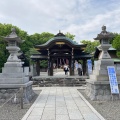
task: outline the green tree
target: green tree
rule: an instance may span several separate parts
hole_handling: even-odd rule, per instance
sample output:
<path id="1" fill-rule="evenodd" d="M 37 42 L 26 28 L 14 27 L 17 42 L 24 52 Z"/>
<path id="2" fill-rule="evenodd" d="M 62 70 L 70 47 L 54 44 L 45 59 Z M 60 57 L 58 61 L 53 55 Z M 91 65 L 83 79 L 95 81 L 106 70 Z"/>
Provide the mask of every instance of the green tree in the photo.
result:
<path id="1" fill-rule="evenodd" d="M 35 63 L 33 62 L 35 61 L 32 61 L 30 57 L 31 57 L 32 54 L 39 54 L 39 52 L 34 48 L 30 48 L 26 53 L 25 51 L 26 61 L 24 62 L 31 64 Z"/>
<path id="2" fill-rule="evenodd" d="M 71 39 L 72 40 L 74 40 L 75 36 L 76 35 L 73 35 L 68 32 L 64 35 L 67 37 Z"/>
<path id="3" fill-rule="evenodd" d="M 48 61 L 46 60 L 41 60 L 40 63 L 40 67 L 43 68 L 47 68 L 48 64 Z"/>
<path id="4" fill-rule="evenodd" d="M 22 45 L 22 51 L 24 51 L 27 58 L 27 61 L 28 59 L 31 64 L 32 62 L 30 58 L 31 55 L 33 54 L 37 54 L 40 52 L 36 51 L 35 47 L 34 49 L 35 45 L 38 45 L 46 43 L 48 40 L 54 37 L 54 34 L 46 32 L 44 32 L 40 34 L 36 33 L 27 37 L 29 38 L 27 39 L 26 40 Z M 45 63 L 47 62 L 42 61 L 44 62 L 41 61 L 40 65 L 45 66 L 46 66 Z"/>
<path id="5" fill-rule="evenodd" d="M 112 44 L 115 49 L 120 50 L 120 35 L 117 35 L 113 41 L 113 44 Z"/>
<path id="6" fill-rule="evenodd" d="M 81 43 L 86 44 L 87 44 L 85 51 L 86 52 L 91 53 L 95 51 L 95 47 L 96 47 L 100 44 L 99 41 L 94 41 L 86 40 L 82 40 Z"/>
<path id="7" fill-rule="evenodd" d="M 113 37 L 110 41 L 110 44 L 112 44 L 114 39 L 120 34 L 118 33 L 110 33 L 114 36 Z"/>
<path id="8" fill-rule="evenodd" d="M 21 39 L 26 39 L 27 35 L 27 32 L 23 31 L 19 28 L 15 26 L 14 26 L 11 24 L 1 24 L 0 22 L 0 73 L 2 70 L 2 66 L 3 68 L 4 64 L 6 61 L 9 55 L 8 51 L 6 50 L 7 42 L 5 42 L 4 37 L 10 34 L 11 32 L 11 28 L 16 28 L 16 32 Z"/>
<path id="9" fill-rule="evenodd" d="M 118 35 L 114 38 L 114 39 L 112 43 L 113 47 L 117 50 L 117 55 L 120 59 L 120 34 Z"/>
<path id="10" fill-rule="evenodd" d="M 11 28 L 16 28 L 16 32 L 19 37 L 23 40 L 25 41 L 21 44 L 18 46 L 22 49 L 21 50 L 25 56 L 25 62 L 28 63 L 29 63 L 31 54 L 35 52 L 37 52 L 39 51 L 35 51 L 34 47 L 36 46 L 34 45 L 38 45 L 46 43 L 47 41 L 54 37 L 54 34 L 48 32 L 44 32 L 40 34 L 38 33 L 36 33 L 32 35 L 28 35 L 26 31 L 22 30 L 16 26 L 15 26 L 11 24 L 1 24 L 0 22 L 0 37 L 1 35 L 0 40 L 0 72 L 1 70 L 1 69 L 6 61 L 9 55 L 8 51 L 6 50 L 7 42 L 4 41 L 3 37 L 4 37 L 10 34 L 11 32 Z M 76 35 L 73 35 L 67 32 L 66 35 L 69 38 L 73 40 L 75 36 Z M 43 64 L 41 61 L 41 65 L 43 66 L 47 66 L 47 62 L 45 61 L 43 61 Z"/>
<path id="11" fill-rule="evenodd" d="M 9 55 L 7 50 L 6 49 L 6 44 L 4 40 L 2 39 L 4 38 L 0 38 L 0 73 L 2 70 L 2 68 L 7 59 L 8 55 Z"/>
<path id="12" fill-rule="evenodd" d="M 54 34 L 48 32 L 44 32 L 40 34 L 40 38 L 41 44 L 43 44 L 47 42 L 49 40 L 54 37 Z"/>
<path id="13" fill-rule="evenodd" d="M 40 34 L 36 33 L 32 35 L 28 36 L 27 34 L 25 41 L 21 44 L 21 50 L 25 53 L 29 51 L 30 49 L 35 47 L 35 45 L 39 45 L 44 43 L 53 37 L 54 35 L 50 33 L 44 32 Z"/>

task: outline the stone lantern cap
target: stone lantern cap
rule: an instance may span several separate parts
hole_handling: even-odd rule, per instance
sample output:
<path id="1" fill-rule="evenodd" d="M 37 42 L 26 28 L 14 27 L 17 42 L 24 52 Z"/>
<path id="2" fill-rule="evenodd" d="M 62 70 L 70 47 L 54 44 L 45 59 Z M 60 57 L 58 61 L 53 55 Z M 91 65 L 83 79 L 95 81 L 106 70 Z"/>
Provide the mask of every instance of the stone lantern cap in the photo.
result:
<path id="1" fill-rule="evenodd" d="M 8 36 L 4 37 L 5 41 L 9 42 L 10 41 L 17 41 L 18 43 L 22 43 L 22 41 L 18 35 L 17 37 L 16 30 L 17 29 L 13 28 L 12 27 L 11 32 Z"/>
<path id="2" fill-rule="evenodd" d="M 102 28 L 102 30 L 100 34 L 98 34 L 96 38 L 93 39 L 96 40 L 100 40 L 101 41 L 102 39 L 105 40 L 103 39 L 107 40 L 111 40 L 109 39 L 113 38 L 113 34 L 109 32 L 106 31 L 106 26 L 103 25 Z"/>

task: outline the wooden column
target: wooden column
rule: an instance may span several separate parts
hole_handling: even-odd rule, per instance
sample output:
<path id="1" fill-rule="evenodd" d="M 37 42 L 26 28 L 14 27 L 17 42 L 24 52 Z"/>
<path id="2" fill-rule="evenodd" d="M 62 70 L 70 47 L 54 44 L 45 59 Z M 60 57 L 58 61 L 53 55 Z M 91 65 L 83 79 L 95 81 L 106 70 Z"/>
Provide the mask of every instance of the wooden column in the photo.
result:
<path id="1" fill-rule="evenodd" d="M 70 75 L 74 75 L 74 48 L 72 48 L 72 52 L 71 61 L 71 68 Z"/>
<path id="2" fill-rule="evenodd" d="M 83 59 L 83 75 L 86 75 L 86 59 Z"/>
<path id="3" fill-rule="evenodd" d="M 40 61 L 38 59 L 36 62 L 36 68 L 37 76 L 41 75 L 40 74 Z"/>
<path id="4" fill-rule="evenodd" d="M 50 58 L 50 76 L 53 76 L 53 60 L 54 59 Z"/>
<path id="5" fill-rule="evenodd" d="M 49 54 L 49 49 L 47 49 L 48 51 L 48 77 L 50 74 L 50 54 L 49 56 L 50 52 Z"/>

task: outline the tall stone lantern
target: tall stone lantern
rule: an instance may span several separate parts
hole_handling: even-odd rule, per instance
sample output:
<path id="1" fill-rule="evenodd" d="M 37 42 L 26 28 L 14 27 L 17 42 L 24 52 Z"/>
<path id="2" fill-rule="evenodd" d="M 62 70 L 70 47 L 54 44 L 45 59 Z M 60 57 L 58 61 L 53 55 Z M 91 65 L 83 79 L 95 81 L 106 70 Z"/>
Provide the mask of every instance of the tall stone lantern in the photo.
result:
<path id="1" fill-rule="evenodd" d="M 22 41 L 19 36 L 17 36 L 15 28 L 12 28 L 12 31 L 8 36 L 4 37 L 4 39 L 8 44 L 9 45 L 5 48 L 9 51 L 10 54 L 8 58 L 6 63 L 5 63 L 3 68 L 2 69 L 2 73 L 0 73 L 0 92 L 4 90 L 6 93 L 3 94 L 11 94 L 10 91 L 14 91 L 13 92 L 17 90 L 18 91 L 22 86 L 23 90 L 23 95 L 25 102 L 28 102 L 32 97 L 34 93 L 33 94 L 32 85 L 33 82 L 31 81 L 29 81 L 29 77 L 24 71 L 22 66 L 23 62 L 19 59 L 18 58 L 17 56 L 18 52 L 20 49 L 18 45 L 23 42 Z"/>
<path id="2" fill-rule="evenodd" d="M 100 47 L 102 50 L 99 57 L 99 60 L 95 61 L 94 68 L 91 75 L 90 74 L 89 79 L 86 79 L 87 85 L 86 89 L 85 92 L 86 90 L 86 95 L 92 100 L 109 100 L 113 99 L 111 97 L 111 93 L 109 79 L 108 75 L 107 66 L 114 66 L 114 62 L 111 58 L 108 52 L 108 49 L 111 47 L 110 40 L 113 36 L 111 33 L 106 31 L 106 26 L 102 26 L 102 30 L 100 34 L 98 34 L 96 38 L 93 39 L 101 41 L 100 42 Z M 118 83 L 120 87 L 120 72 L 117 70 L 116 69 Z M 119 96 L 117 96 L 118 98 L 119 100 Z"/>
<path id="3" fill-rule="evenodd" d="M 4 38 L 7 43 L 8 41 L 8 46 L 6 48 L 9 52 L 10 54 L 8 58 L 7 62 L 19 62 L 22 60 L 18 59 L 17 54 L 20 49 L 18 46 L 21 42 L 22 44 L 22 40 L 17 36 L 15 28 L 12 28 L 11 31 L 12 31 L 10 35 L 9 35 Z"/>
<path id="4" fill-rule="evenodd" d="M 102 52 L 99 58 L 100 59 L 110 59 L 111 58 L 109 54 L 108 55 L 108 50 L 111 46 L 110 41 L 112 37 L 113 39 L 113 35 L 111 33 L 106 31 L 106 26 L 103 25 L 102 28 L 102 30 L 100 34 L 98 34 L 96 38 L 93 39 L 98 40 L 99 40 L 101 45 L 99 46 L 102 48 Z"/>
<path id="5" fill-rule="evenodd" d="M 21 77 L 22 77 L 24 73 L 23 74 L 23 70 L 22 66 L 23 62 L 19 59 L 18 58 L 18 51 L 20 51 L 20 49 L 18 45 L 21 43 L 22 43 L 22 41 L 19 36 L 17 36 L 15 28 L 13 28 L 12 27 L 11 32 L 8 36 L 4 37 L 4 39 L 8 44 L 9 45 L 5 48 L 9 51 L 10 54 L 8 58 L 6 63 L 4 64 L 4 68 L 2 69 L 2 73 L 8 73 L 10 74 L 11 72 L 11 75 L 14 73 L 16 77 L 21 75 Z M 15 81 L 13 81 L 14 79 L 9 80 L 8 83 L 10 82 L 11 83 L 15 83 L 13 82 L 18 83 L 23 83 L 26 81 L 22 80 L 24 81 L 19 80 L 19 78 Z M 29 81 L 28 79 L 26 82 Z"/>

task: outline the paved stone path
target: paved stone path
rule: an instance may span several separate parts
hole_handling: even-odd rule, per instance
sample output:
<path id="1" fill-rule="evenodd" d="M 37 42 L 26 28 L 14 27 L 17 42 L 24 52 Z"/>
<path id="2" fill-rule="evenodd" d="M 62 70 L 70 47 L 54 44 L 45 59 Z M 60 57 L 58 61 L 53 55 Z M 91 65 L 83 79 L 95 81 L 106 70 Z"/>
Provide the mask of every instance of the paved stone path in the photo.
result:
<path id="1" fill-rule="evenodd" d="M 38 97 L 35 102 L 31 107 L 26 114 L 22 119 L 23 120 L 105 120 L 86 100 L 77 90 L 78 87 L 42 87 L 44 88 L 39 88 L 43 90 L 42 91 Z"/>

